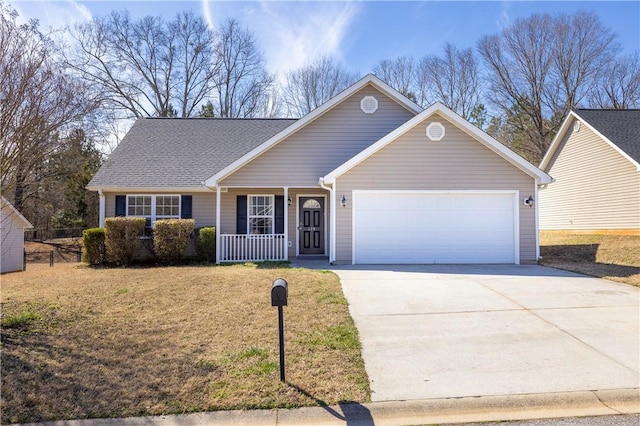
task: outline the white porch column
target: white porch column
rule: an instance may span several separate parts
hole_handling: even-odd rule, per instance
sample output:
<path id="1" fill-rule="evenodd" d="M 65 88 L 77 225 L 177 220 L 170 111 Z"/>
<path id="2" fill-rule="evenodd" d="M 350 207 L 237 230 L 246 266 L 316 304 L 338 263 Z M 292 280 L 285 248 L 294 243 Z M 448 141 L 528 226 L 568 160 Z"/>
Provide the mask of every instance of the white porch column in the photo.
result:
<path id="1" fill-rule="evenodd" d="M 284 195 L 283 194 L 284 201 L 284 256 L 285 260 L 289 260 L 289 254 L 288 234 L 289 236 L 288 230 L 289 226 L 288 219 L 288 213 L 289 207 L 288 201 L 289 197 L 288 192 L 288 187 L 283 187 Z"/>
<path id="2" fill-rule="evenodd" d="M 216 264 L 220 264 L 220 243 L 221 239 L 220 237 L 221 209 L 221 194 L 220 187 L 216 184 L 215 191 L 216 189 Z"/>
<path id="3" fill-rule="evenodd" d="M 98 189 L 99 199 L 99 227 L 103 229 L 105 221 L 106 213 L 106 207 L 105 196 L 101 189 L 99 191 Z"/>

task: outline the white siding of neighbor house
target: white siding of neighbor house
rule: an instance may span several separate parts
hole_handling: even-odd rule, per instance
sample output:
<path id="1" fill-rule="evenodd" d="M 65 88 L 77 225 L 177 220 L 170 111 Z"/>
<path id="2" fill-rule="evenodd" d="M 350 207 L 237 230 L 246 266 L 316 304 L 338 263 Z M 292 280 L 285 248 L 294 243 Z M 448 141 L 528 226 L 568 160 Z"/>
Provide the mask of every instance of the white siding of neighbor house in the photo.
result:
<path id="1" fill-rule="evenodd" d="M 270 149 L 246 164 L 219 183 L 223 186 L 261 186 L 318 187 L 318 179 L 325 175 L 415 115 L 369 84 L 322 115 Z M 378 101 L 378 110 L 372 114 L 365 114 L 360 107 L 360 102 L 366 96 L 374 96 Z"/>
<path id="2" fill-rule="evenodd" d="M 0 273 L 19 271 L 23 271 L 24 249 L 24 225 L 22 220 L 16 216 L 9 207 L 0 209 L 0 226 L 1 230 L 0 259 Z"/>
<path id="3" fill-rule="evenodd" d="M 105 200 L 106 218 L 115 216 L 115 195 L 134 195 L 138 194 L 151 195 L 192 195 L 192 217 L 195 221 L 196 228 L 215 226 L 216 222 L 216 199 L 215 192 L 207 193 L 190 193 L 170 194 L 166 192 L 150 193 L 149 192 L 141 193 L 129 192 L 131 193 L 105 193 Z"/>
<path id="4" fill-rule="evenodd" d="M 428 118 L 338 178 L 336 182 L 336 200 L 345 195 L 351 201 L 355 190 L 519 190 L 519 221 L 520 263 L 536 262 L 536 242 L 535 209 L 523 206 L 521 199 L 535 194 L 535 179 L 523 172 L 442 117 L 435 115 Z M 336 209 L 336 263 L 352 263 L 352 203 L 348 202 L 346 207 Z M 442 122 L 447 132 L 441 141 L 431 141 L 425 135 L 427 126 L 434 121 Z"/>
<path id="5" fill-rule="evenodd" d="M 288 210 L 288 240 L 291 244 L 288 248 L 288 254 L 289 258 L 295 257 L 297 252 L 297 217 L 298 213 L 297 196 L 315 195 L 320 196 L 325 195 L 325 221 L 326 225 L 325 240 L 325 250 L 328 256 L 330 236 L 329 221 L 330 215 L 329 197 L 327 192 L 316 188 L 303 189 L 299 188 L 292 188 L 288 190 L 288 195 L 292 200 L 290 207 L 285 199 L 285 205 Z M 241 188 L 229 188 L 227 192 L 221 193 L 221 222 L 219 234 L 236 234 L 236 198 L 240 195 L 256 195 L 260 194 L 273 195 L 284 195 L 284 188 L 259 188 L 255 189 Z"/>
<path id="6" fill-rule="evenodd" d="M 635 165 L 602 139 L 583 123 L 578 132 L 574 131 L 572 122 L 554 156 L 547 167 L 547 173 L 551 175 L 555 182 L 539 192 L 540 204 L 540 230 L 617 230 L 640 229 L 640 174 Z"/>

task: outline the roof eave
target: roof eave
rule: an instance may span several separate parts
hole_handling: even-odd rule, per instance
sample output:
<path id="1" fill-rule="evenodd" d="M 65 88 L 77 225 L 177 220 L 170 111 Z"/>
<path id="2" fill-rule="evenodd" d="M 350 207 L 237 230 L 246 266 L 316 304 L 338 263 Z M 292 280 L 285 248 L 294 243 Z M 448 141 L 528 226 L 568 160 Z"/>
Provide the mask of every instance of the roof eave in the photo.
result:
<path id="1" fill-rule="evenodd" d="M 145 187 L 123 186 L 111 186 L 89 185 L 85 188 L 90 191 L 99 191 L 113 193 L 113 192 L 130 193 L 208 193 L 216 190 L 205 186 L 191 187 Z"/>

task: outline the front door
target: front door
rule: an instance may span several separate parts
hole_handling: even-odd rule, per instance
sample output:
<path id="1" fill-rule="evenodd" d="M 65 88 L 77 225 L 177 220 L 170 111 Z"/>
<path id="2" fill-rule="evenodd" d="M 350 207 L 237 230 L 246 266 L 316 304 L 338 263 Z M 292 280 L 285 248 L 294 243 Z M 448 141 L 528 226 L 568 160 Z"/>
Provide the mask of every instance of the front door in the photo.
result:
<path id="1" fill-rule="evenodd" d="M 320 197 L 300 197 L 299 202 L 299 254 L 303 255 L 308 254 L 324 254 L 324 198 Z"/>

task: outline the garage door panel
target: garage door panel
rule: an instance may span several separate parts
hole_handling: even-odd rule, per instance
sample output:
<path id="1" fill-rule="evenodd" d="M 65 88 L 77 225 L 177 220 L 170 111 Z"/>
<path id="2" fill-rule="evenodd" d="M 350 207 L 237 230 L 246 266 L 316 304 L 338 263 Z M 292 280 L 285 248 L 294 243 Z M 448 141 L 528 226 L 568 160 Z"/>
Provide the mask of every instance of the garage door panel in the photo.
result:
<path id="1" fill-rule="evenodd" d="M 354 205 L 354 225 L 355 263 L 515 263 L 515 229 L 514 206 L 515 198 L 513 193 L 452 193 L 444 194 L 422 193 L 358 193 Z"/>

